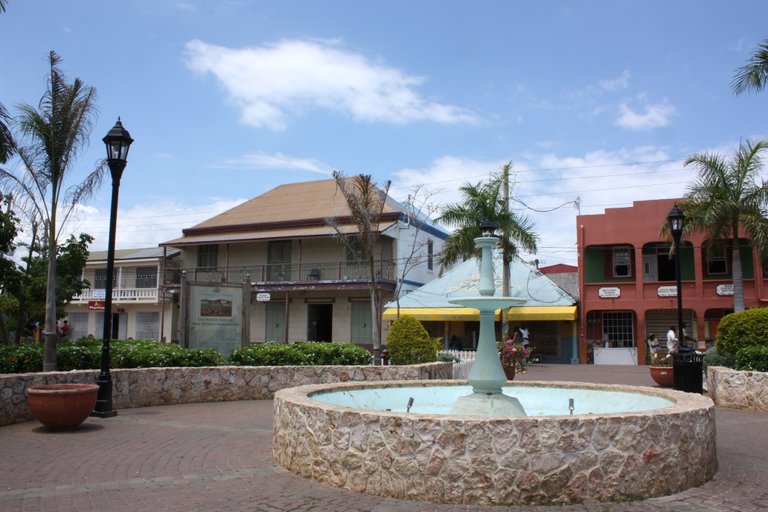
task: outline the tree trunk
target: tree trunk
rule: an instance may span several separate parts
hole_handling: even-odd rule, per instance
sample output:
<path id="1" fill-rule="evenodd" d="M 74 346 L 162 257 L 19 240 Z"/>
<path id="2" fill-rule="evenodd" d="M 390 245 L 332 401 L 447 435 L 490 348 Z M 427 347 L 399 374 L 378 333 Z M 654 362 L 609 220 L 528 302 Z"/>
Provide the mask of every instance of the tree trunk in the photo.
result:
<path id="1" fill-rule="evenodd" d="M 734 312 L 740 312 L 745 310 L 744 291 L 744 285 L 742 263 L 741 264 L 739 241 L 737 237 L 733 239 L 732 262 L 732 276 L 734 296 Z"/>
<path id="2" fill-rule="evenodd" d="M 375 265 L 373 258 L 369 254 L 370 284 L 369 290 L 371 302 L 372 328 L 373 360 L 375 365 L 381 365 L 381 340 L 379 307 L 377 297 L 376 288 Z"/>
<path id="3" fill-rule="evenodd" d="M 509 233 L 503 232 L 504 241 L 502 259 L 503 264 L 502 273 L 502 296 L 506 297 L 510 295 L 510 267 L 511 259 L 507 253 L 506 249 L 509 239 Z M 504 206 L 504 215 L 509 217 L 509 163 L 503 167 L 503 184 Z M 509 318 L 508 316 L 510 308 L 506 307 L 501 309 L 501 334 L 502 340 L 510 339 Z"/>
<path id="4" fill-rule="evenodd" d="M 56 354 L 56 345 L 58 336 L 57 331 L 56 304 L 56 247 L 53 229 L 49 227 L 48 232 L 48 266 L 46 296 L 45 319 L 44 354 L 43 371 L 56 371 L 57 367 Z"/>

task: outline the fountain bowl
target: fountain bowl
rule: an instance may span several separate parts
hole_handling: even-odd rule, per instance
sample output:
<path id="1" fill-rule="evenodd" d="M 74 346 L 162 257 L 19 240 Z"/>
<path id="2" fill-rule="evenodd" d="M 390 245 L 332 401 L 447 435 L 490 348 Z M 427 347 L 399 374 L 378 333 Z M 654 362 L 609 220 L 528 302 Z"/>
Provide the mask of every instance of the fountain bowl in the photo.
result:
<path id="1" fill-rule="evenodd" d="M 445 380 L 374 383 L 343 383 L 299 386 L 278 391 L 274 398 L 273 457 L 278 464 L 295 473 L 335 487 L 387 497 L 441 503 L 470 504 L 559 504 L 642 499 L 680 492 L 710 480 L 717 470 L 714 403 L 707 397 L 672 390 L 597 384 L 537 382 L 507 383 L 503 392 L 524 397 L 524 388 L 627 393 L 662 399 L 664 406 L 649 410 L 517 417 L 456 415 L 353 408 L 318 400 L 319 394 L 363 390 L 467 386 L 465 381 Z"/>

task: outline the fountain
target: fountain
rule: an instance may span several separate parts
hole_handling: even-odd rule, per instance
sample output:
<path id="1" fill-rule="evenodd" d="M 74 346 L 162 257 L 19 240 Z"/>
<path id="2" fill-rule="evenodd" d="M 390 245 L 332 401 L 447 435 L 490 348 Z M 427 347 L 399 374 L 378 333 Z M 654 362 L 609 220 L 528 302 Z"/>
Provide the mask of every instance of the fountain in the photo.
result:
<path id="1" fill-rule="evenodd" d="M 333 486 L 387 497 L 456 504 L 550 504 L 635 499 L 676 493 L 711 480 L 717 468 L 713 401 L 703 396 L 664 389 L 569 383 L 529 382 L 525 384 L 506 382 L 496 349 L 493 320 L 495 310 L 519 302 L 513 297 L 494 297 L 491 250 L 496 241 L 489 230 L 475 240 L 482 251 L 479 297 L 455 299 L 451 302 L 480 310 L 481 324 L 477 356 L 468 381 L 407 381 L 310 385 L 278 390 L 274 399 L 273 457 L 278 464 L 300 475 Z"/>
<path id="2" fill-rule="evenodd" d="M 482 236 L 474 239 L 475 243 L 481 250 L 481 262 L 479 288 L 480 297 L 466 297 L 458 299 L 451 299 L 449 302 L 480 310 L 480 330 L 476 357 L 467 381 L 472 387 L 472 394 L 457 399 L 452 412 L 460 415 L 505 416 L 526 416 L 525 412 L 518 399 L 502 393 L 502 387 L 507 381 L 498 355 L 495 337 L 494 320 L 495 310 L 525 301 L 521 298 L 503 297 L 494 297 L 495 289 L 491 251 L 499 240 L 493 235 L 494 226 L 486 221 L 480 224 Z"/>

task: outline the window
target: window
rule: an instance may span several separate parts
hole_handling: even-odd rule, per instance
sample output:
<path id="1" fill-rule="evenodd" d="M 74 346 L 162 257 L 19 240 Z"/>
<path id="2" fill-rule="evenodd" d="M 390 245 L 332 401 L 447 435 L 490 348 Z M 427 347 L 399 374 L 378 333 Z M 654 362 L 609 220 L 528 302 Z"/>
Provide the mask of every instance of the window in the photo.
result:
<path id="1" fill-rule="evenodd" d="M 136 275 L 135 288 L 157 288 L 157 267 L 138 267 L 136 270 Z"/>
<path id="2" fill-rule="evenodd" d="M 610 312 L 603 312 L 602 317 L 603 337 L 603 341 L 606 342 L 606 346 L 619 347 L 635 347 L 633 329 L 633 313 L 630 311 L 612 311 Z"/>
<path id="3" fill-rule="evenodd" d="M 631 271 L 630 248 L 623 247 L 625 248 L 613 248 L 612 261 L 613 277 L 631 277 Z"/>
<path id="4" fill-rule="evenodd" d="M 135 319 L 135 338 L 143 340 L 153 340 L 157 341 L 159 337 L 159 331 L 160 325 L 158 312 L 136 312 Z"/>
<path id="5" fill-rule="evenodd" d="M 725 245 L 721 243 L 717 243 L 706 252 L 708 274 L 727 274 L 727 262 Z"/>
<path id="6" fill-rule="evenodd" d="M 106 269 L 96 269 L 92 289 L 97 289 L 106 290 Z M 113 289 L 117 288 L 117 268 L 113 275 Z"/>
<path id="7" fill-rule="evenodd" d="M 268 252 L 267 256 L 268 270 L 267 281 L 283 281 L 291 279 L 291 240 L 287 241 L 272 241 L 268 242 Z"/>
<path id="8" fill-rule="evenodd" d="M 197 254 L 197 268 L 216 268 L 218 265 L 218 244 L 211 244 L 209 245 L 203 245 L 199 246 Z"/>
<path id="9" fill-rule="evenodd" d="M 427 269 L 429 270 L 433 270 L 434 268 L 434 254 L 433 241 L 429 238 L 427 245 Z"/>

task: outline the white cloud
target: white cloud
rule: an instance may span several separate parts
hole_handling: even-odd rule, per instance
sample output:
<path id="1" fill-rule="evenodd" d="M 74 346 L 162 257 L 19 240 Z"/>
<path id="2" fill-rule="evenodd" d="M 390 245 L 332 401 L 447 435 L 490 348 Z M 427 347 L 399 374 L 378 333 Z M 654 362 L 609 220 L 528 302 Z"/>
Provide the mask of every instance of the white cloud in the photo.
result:
<path id="1" fill-rule="evenodd" d="M 629 83 L 630 74 L 628 70 L 624 70 L 619 77 L 612 79 L 602 80 L 598 82 L 599 86 L 603 89 L 607 91 L 613 91 L 619 89 L 623 89 L 628 87 Z"/>
<path id="2" fill-rule="evenodd" d="M 242 203 L 245 199 L 215 199 L 205 204 L 182 204 L 174 201 L 166 200 L 155 203 L 137 205 L 127 208 L 120 208 L 117 216 L 116 248 L 121 249 L 132 248 L 155 247 L 160 243 L 180 237 L 183 229 L 190 227 Z M 91 251 L 107 250 L 109 209 L 101 210 L 91 206 L 83 206 L 78 209 L 64 228 L 62 241 L 70 234 L 88 233 L 96 239 L 90 247 Z"/>
<path id="3" fill-rule="evenodd" d="M 301 170 L 328 176 L 332 175 L 330 167 L 323 163 L 312 159 L 305 159 L 293 157 L 280 153 L 268 154 L 264 152 L 259 152 L 242 155 L 241 157 L 229 159 L 223 163 L 212 167 L 219 168 L 265 169 L 270 170 L 284 169 L 291 170 Z"/>
<path id="4" fill-rule="evenodd" d="M 535 255 L 522 255 L 526 260 L 539 259 L 542 265 L 561 263 L 576 264 L 576 218 L 578 214 L 602 214 L 606 208 L 630 206 L 633 201 L 682 196 L 695 173 L 693 169 L 686 168 L 663 148 L 645 146 L 614 151 L 598 150 L 579 155 L 560 155 L 549 152 L 523 154 L 513 161 L 514 174 L 511 207 L 519 214 L 529 217 L 535 224 L 535 230 L 540 236 L 539 252 Z M 422 184 L 429 188 L 441 190 L 431 199 L 445 205 L 461 200 L 460 186 L 467 182 L 474 183 L 487 179 L 490 173 L 498 171 L 507 160 L 485 161 L 449 155 L 437 159 L 428 166 L 420 169 L 403 169 L 394 173 L 393 196 L 402 201 L 414 186 Z M 660 226 L 668 212 L 659 212 Z"/>
<path id="5" fill-rule="evenodd" d="M 670 118 L 675 114 L 675 108 L 665 100 L 663 102 L 654 104 L 646 104 L 642 113 L 635 112 L 625 103 L 620 106 L 620 114 L 616 122 L 618 126 L 634 130 L 645 130 L 667 126 L 670 122 Z"/>
<path id="6" fill-rule="evenodd" d="M 290 118 L 297 115 L 306 107 L 328 109 L 342 112 L 359 121 L 395 123 L 405 123 L 415 121 L 429 121 L 441 123 L 473 123 L 478 121 L 477 116 L 469 110 L 424 99 L 415 89 L 424 82 L 423 78 L 406 74 L 398 69 L 371 62 L 363 55 L 344 50 L 329 42 L 290 40 L 259 47 L 233 49 L 193 40 L 186 44 L 186 63 L 189 68 L 200 73 L 211 73 L 220 81 L 232 101 L 241 108 L 241 119 L 245 123 L 277 130 L 285 129 Z"/>

